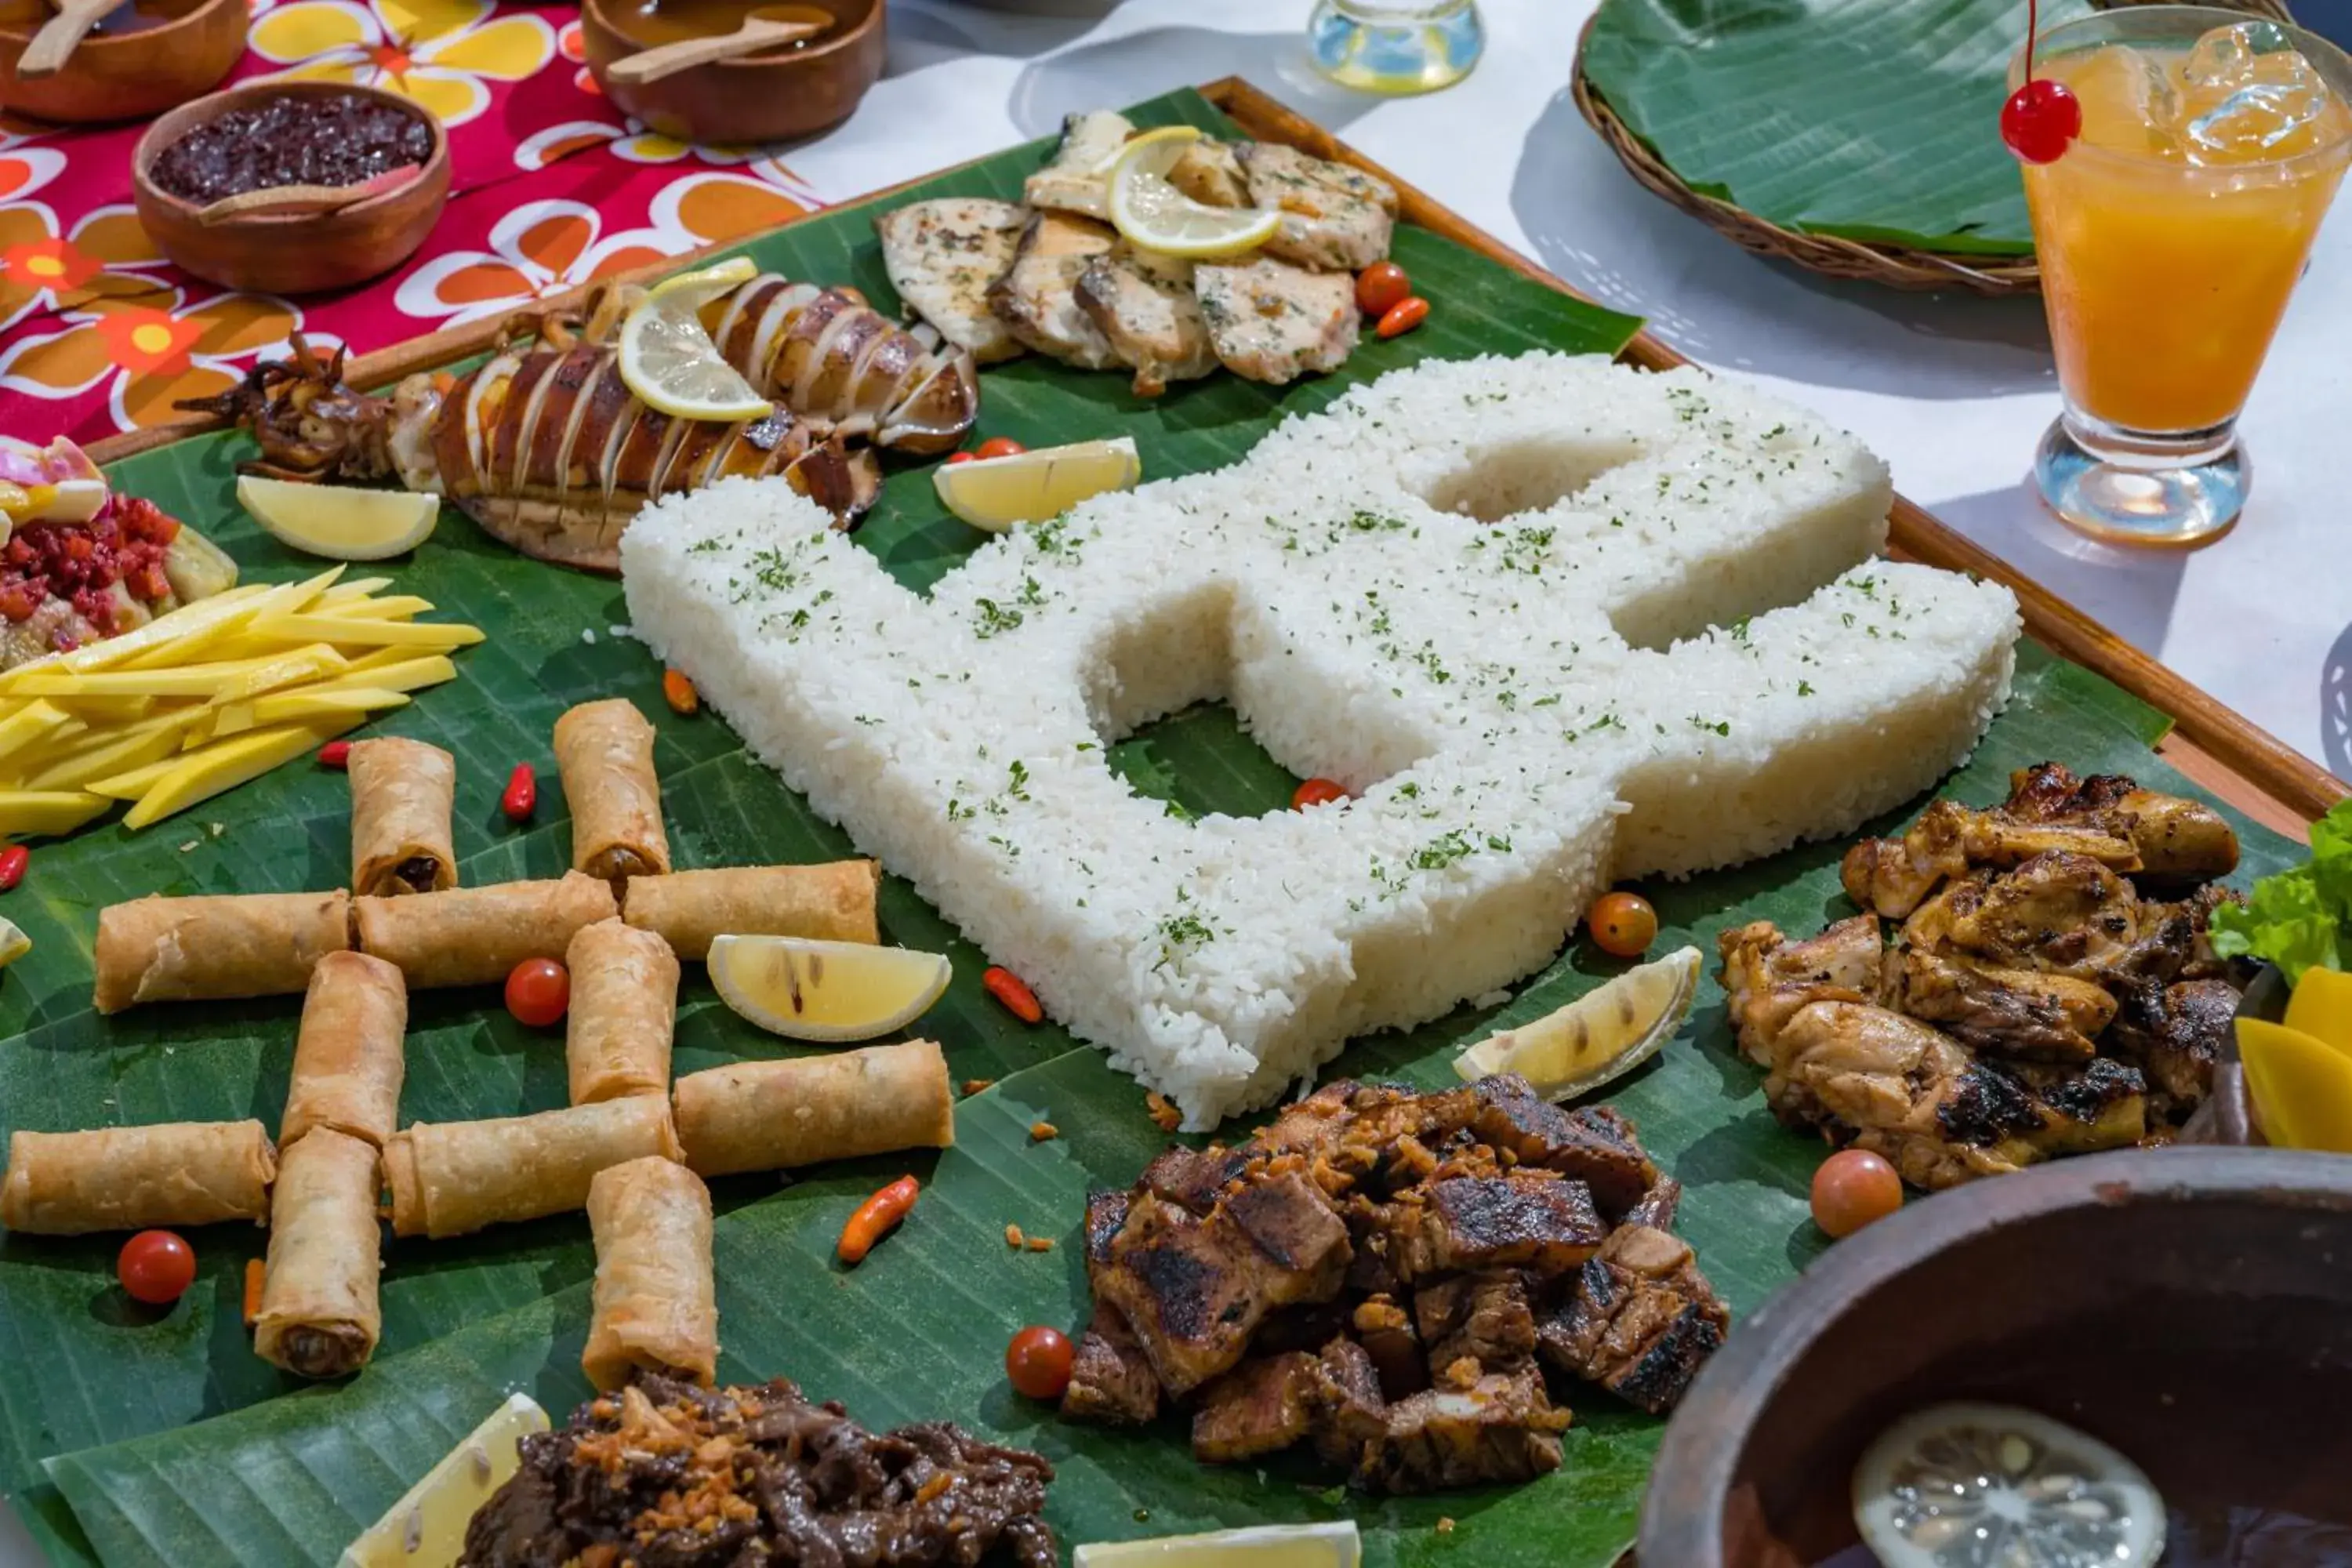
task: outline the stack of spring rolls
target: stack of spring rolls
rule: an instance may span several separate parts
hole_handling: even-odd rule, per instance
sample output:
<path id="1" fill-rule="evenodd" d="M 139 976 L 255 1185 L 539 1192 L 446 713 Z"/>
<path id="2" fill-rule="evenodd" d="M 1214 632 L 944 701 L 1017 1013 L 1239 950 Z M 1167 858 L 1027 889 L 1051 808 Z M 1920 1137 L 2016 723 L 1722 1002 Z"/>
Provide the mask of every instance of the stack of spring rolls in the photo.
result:
<path id="1" fill-rule="evenodd" d="M 410 739 L 370 739 L 350 749 L 353 892 L 139 900 L 101 911 L 96 947 L 96 1009 L 110 1014 L 142 1003 L 305 993 L 289 1093 L 276 1145 L 258 1121 L 14 1134 L 0 1194 L 0 1225 L 49 1235 L 247 1219 L 271 1227 L 255 1333 L 258 1354 L 299 1376 L 337 1377 L 365 1364 L 380 1336 L 381 1213 L 398 1237 L 443 1237 L 585 1208 L 599 1258 L 584 1368 L 600 1389 L 617 1386 L 636 1368 L 711 1383 L 718 1355 L 711 1200 L 702 1179 L 952 1142 L 952 1096 L 943 1053 L 930 1040 L 715 1068 L 671 1081 L 671 1053 L 681 960 L 703 960 L 717 935 L 745 932 L 877 942 L 874 862 L 672 871 L 649 722 L 625 700 L 575 706 L 554 727 L 555 753 L 572 826 L 572 869 L 560 879 L 462 888 L 453 838 L 456 763 L 446 751 Z M 571 1103 L 563 1110 L 473 1122 L 397 1124 L 410 989 L 502 983 L 517 963 L 560 957 L 572 975 L 565 1046 Z"/>

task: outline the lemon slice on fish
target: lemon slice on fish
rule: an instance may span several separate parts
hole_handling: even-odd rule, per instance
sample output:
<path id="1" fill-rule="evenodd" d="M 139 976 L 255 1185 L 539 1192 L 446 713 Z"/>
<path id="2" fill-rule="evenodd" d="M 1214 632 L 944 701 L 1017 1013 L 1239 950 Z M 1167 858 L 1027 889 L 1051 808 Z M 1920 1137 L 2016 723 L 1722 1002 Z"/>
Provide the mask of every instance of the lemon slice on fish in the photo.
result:
<path id="1" fill-rule="evenodd" d="M 471 1516 L 520 1469 L 519 1440 L 527 1434 L 550 1431 L 550 1416 L 529 1394 L 514 1394 L 446 1455 L 377 1522 L 342 1552 L 338 1568 L 446 1568 L 457 1561 Z"/>
<path id="2" fill-rule="evenodd" d="M 1004 457 L 943 465 L 934 470 L 935 490 L 943 505 L 959 519 L 988 532 L 1003 532 L 1016 524 L 1051 520 L 1095 494 L 1132 488 L 1141 477 L 1139 456 L 1132 437 L 1124 437 L 1037 449 Z"/>
<path id="3" fill-rule="evenodd" d="M 1145 133 L 1128 142 L 1109 172 L 1109 214 L 1118 231 L 1135 247 L 1171 256 L 1208 261 L 1233 257 L 1258 248 L 1277 231 L 1280 214 L 1268 209 L 1217 207 L 1202 203 L 1181 192 L 1166 176 L 1189 145 L 1202 139 L 1202 132 L 1191 127 L 1169 127 Z"/>
<path id="4" fill-rule="evenodd" d="M 286 481 L 248 475 L 237 480 L 237 503 L 268 532 L 288 545 L 310 554 L 343 561 L 383 560 L 415 549 L 432 534 L 440 514 L 441 500 L 435 494 L 400 490 L 362 489 Z"/>
<path id="5" fill-rule="evenodd" d="M 767 935 L 721 935 L 713 940 L 707 957 L 708 973 L 724 1003 L 739 1016 L 766 1030 L 793 1039 L 828 1043 L 868 1040 L 901 1028 L 927 1012 L 947 988 L 952 971 L 947 956 L 905 949 Z"/>
<path id="6" fill-rule="evenodd" d="M 1075 1549 L 1074 1568 L 1359 1568 L 1361 1541 L 1353 1521 L 1257 1527 L 1130 1542 L 1081 1544 Z"/>
<path id="7" fill-rule="evenodd" d="M 1616 976 L 1582 997 L 1534 1022 L 1496 1035 L 1465 1049 L 1454 1061 L 1455 1071 L 1466 1081 L 1507 1071 L 1526 1077 L 1540 1097 L 1556 1101 L 1590 1092 L 1631 1070 L 1655 1054 L 1681 1026 L 1695 1001 L 1702 962 L 1698 948 L 1686 947 Z"/>
<path id="8" fill-rule="evenodd" d="M 698 314 L 704 305 L 756 277 L 758 268 L 748 258 L 739 258 L 718 266 L 663 279 L 625 318 L 619 337 L 618 368 L 625 387 L 652 408 L 672 417 L 729 423 L 767 416 L 773 405 L 722 357 Z"/>

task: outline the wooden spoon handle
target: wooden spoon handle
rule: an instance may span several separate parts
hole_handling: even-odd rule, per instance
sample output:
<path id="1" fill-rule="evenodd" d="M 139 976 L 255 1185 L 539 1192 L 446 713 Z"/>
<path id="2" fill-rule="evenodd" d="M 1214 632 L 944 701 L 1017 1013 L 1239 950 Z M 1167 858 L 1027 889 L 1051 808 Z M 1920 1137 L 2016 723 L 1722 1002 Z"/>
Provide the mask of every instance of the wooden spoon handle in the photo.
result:
<path id="1" fill-rule="evenodd" d="M 88 33 L 121 0 L 56 0 L 57 13 L 36 34 L 17 62 L 16 74 L 20 79 L 36 79 L 54 75 L 63 68 Z"/>
<path id="2" fill-rule="evenodd" d="M 654 81 L 702 64 L 771 48 L 823 32 L 824 24 L 802 22 L 787 23 L 748 22 L 736 32 L 709 37 L 682 40 L 625 57 L 607 68 L 610 79 L 628 85 Z"/>
<path id="3" fill-rule="evenodd" d="M 261 214 L 289 215 L 330 213 L 402 187 L 421 174 L 420 166 L 407 163 L 355 184 L 334 186 L 306 184 L 269 187 L 223 197 L 200 208 L 195 216 L 200 225 L 210 226 L 236 216 Z"/>

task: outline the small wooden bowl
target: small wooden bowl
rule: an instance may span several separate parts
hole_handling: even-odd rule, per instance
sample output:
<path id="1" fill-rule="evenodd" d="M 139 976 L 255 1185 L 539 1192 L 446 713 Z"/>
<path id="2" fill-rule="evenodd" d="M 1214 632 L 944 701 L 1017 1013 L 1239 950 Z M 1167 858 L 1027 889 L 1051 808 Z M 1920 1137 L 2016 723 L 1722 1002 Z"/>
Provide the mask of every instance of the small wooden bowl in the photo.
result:
<path id="1" fill-rule="evenodd" d="M 583 37 L 588 66 L 613 104 L 661 134 L 697 143 L 755 144 L 807 136 L 845 121 L 882 73 L 886 53 L 885 0 L 823 0 L 844 24 L 838 35 L 807 47 L 698 67 L 650 82 L 625 84 L 609 79 L 611 63 L 644 47 L 614 26 L 619 0 L 583 0 Z"/>
<path id="2" fill-rule="evenodd" d="M 423 243 L 446 203 L 452 179 L 446 132 L 436 118 L 409 99 L 373 88 L 320 80 L 256 80 L 203 98 L 161 117 L 142 137 L 133 154 L 134 203 L 142 226 L 167 258 L 198 278 L 232 289 L 283 295 L 312 293 L 343 288 L 383 274 L 412 256 Z M 199 205 L 160 189 L 151 174 L 162 152 L 191 129 L 228 111 L 281 95 L 324 96 L 343 93 L 371 97 L 424 121 L 431 131 L 433 147 L 419 175 L 394 190 L 327 213 L 238 215 L 208 226 L 198 220 Z"/>
<path id="3" fill-rule="evenodd" d="M 16 76 L 16 63 L 47 16 L 47 7 L 38 20 L 0 22 L 0 109 L 46 121 L 82 123 L 144 119 L 184 103 L 216 86 L 243 57 L 249 24 L 247 0 L 205 0 L 186 15 L 142 32 L 85 37 L 60 72 L 47 78 L 25 81 Z"/>

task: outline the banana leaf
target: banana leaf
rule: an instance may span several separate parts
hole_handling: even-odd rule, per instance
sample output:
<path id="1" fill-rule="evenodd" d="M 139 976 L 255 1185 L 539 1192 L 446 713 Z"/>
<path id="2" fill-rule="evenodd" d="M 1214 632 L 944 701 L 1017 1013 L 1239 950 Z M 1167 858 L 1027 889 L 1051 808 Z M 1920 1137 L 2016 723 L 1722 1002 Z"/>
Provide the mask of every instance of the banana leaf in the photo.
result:
<path id="1" fill-rule="evenodd" d="M 791 1376 L 874 1426 L 943 1417 L 1044 1450 L 1060 1468 L 1049 1515 L 1067 1542 L 1347 1512 L 1361 1521 L 1374 1563 L 1419 1563 L 1465 1551 L 1501 1563 L 1601 1568 L 1628 1542 L 1660 1424 L 1595 1394 L 1576 1397 L 1566 1466 L 1539 1484 L 1413 1501 L 1361 1500 L 1298 1467 L 1197 1468 L 1178 1426 L 1126 1434 L 1067 1426 L 1009 1394 L 999 1368 L 1014 1326 L 1081 1321 L 1086 1292 L 1072 1243 L 1086 1187 L 1129 1181 L 1160 1141 L 1136 1086 L 1050 1024 L 1024 1028 L 981 990 L 983 957 L 894 878 L 882 892 L 885 941 L 950 953 L 956 979 L 919 1030 L 945 1045 L 955 1078 L 999 1080 L 961 1106 L 958 1146 L 941 1154 L 716 1184 L 724 1377 Z M 340 1388 L 307 1388 L 257 1360 L 238 1320 L 242 1271 L 262 1235 L 220 1226 L 197 1233 L 197 1285 L 169 1312 L 134 1310 L 111 1282 L 114 1241 L 0 1237 L 0 1482 L 57 1562 L 119 1564 L 326 1563 L 511 1387 L 562 1413 L 588 1394 L 576 1366 L 594 1260 L 576 1215 L 447 1243 L 399 1239 L 386 1247 L 382 1351 L 369 1370 Z M 37 848 L 31 876 L 0 906 L 37 944 L 0 982 L 0 1130 L 278 1115 L 299 999 L 90 1014 L 90 942 L 99 908 L 133 895 L 329 888 L 348 878 L 347 784 L 341 775 L 298 763 L 139 835 L 105 824 Z M 554 874 L 565 865 L 569 826 L 551 787 L 528 829 L 506 824 L 495 797 L 516 761 L 549 768 L 551 721 L 573 701 L 625 695 L 653 718 L 674 853 L 684 866 L 824 859 L 855 852 L 710 717 L 671 713 L 654 661 L 626 636 L 617 584 L 522 561 L 450 512 L 434 539 L 394 570 L 401 586 L 492 635 L 459 658 L 461 675 L 373 728 L 438 742 L 458 757 L 457 844 L 467 884 Z M 1225 376 L 1139 404 L 1116 377 L 1024 362 L 987 373 L 983 428 L 1035 444 L 1131 433 L 1154 475 L 1226 462 L 1285 414 L 1414 359 L 1546 347 L 1614 352 L 1634 327 L 1420 231 L 1405 231 L 1396 254 L 1438 306 L 1421 331 L 1363 349 L 1343 376 L 1276 393 Z M 1736 1312 L 1747 1313 L 1814 1254 L 1804 1192 L 1818 1148 L 1773 1123 L 1708 992 L 1689 1035 L 1613 1093 L 1689 1191 L 1685 1228 Z M 489 989 L 414 997 L 403 1112 L 411 1121 L 511 1114 L 564 1102 L 561 1034 L 516 1025 Z M 1998 798 L 2007 769 L 2047 755 L 2178 784 L 2148 754 L 2162 717 L 2097 678 L 2027 648 L 2015 702 L 1952 789 L 1971 800 Z M 1294 783 L 1215 705 L 1153 724 L 1112 752 L 1131 784 L 1195 812 L 1279 810 Z M 1837 898 L 1834 845 L 1655 891 L 1669 945 L 1754 917 L 1811 927 Z M 210 531 L 260 581 L 311 569 L 244 521 L 230 496 L 238 439 L 190 440 L 117 465 L 114 480 Z M 1456 1045 L 1555 1007 L 1622 966 L 1577 943 L 1503 1005 L 1354 1045 L 1339 1070 L 1443 1083 Z M 982 542 L 938 509 L 924 468 L 898 471 L 858 539 L 908 584 L 929 584 Z M 750 245 L 760 261 L 797 276 L 850 280 L 889 301 L 866 210 L 845 209 Z M 681 995 L 677 1070 L 794 1050 L 733 1017 L 691 965 Z M 915 1217 L 854 1272 L 830 1261 L 841 1220 L 859 1196 L 908 1169 L 927 1184 Z M 1012 194 L 1042 149 L 1013 151 L 915 193 Z M 1187 93 L 1143 106 L 1139 119 L 1217 124 L 1206 103 Z M 2248 826 L 2249 872 L 2284 864 L 2289 847 Z M 1043 1255 L 1004 1247 L 1007 1222 L 1060 1243 Z M 1032 1142 L 1040 1118 L 1064 1135 Z"/>
<path id="2" fill-rule="evenodd" d="M 1582 69 L 1602 100 L 1690 187 L 1787 228 L 1869 242 L 1985 257 L 2030 257 L 2033 246 L 2016 164 L 1997 134 L 2009 61 L 2027 35 L 2027 5 L 2011 0 L 1602 0 L 1583 50 Z M 2087 0 L 2052 0 L 2040 8 L 2045 28 L 2088 11 Z"/>

